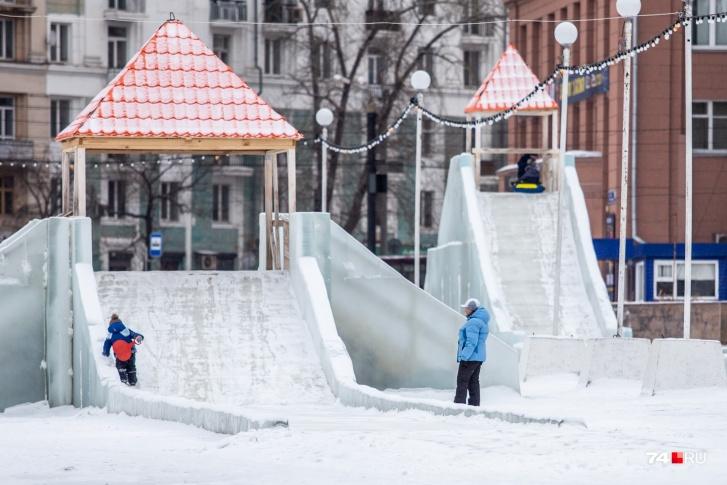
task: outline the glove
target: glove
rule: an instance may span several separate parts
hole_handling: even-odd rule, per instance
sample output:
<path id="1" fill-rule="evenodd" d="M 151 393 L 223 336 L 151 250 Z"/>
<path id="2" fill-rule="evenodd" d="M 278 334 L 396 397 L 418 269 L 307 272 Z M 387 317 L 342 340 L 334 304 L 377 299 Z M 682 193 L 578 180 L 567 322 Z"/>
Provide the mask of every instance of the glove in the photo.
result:
<path id="1" fill-rule="evenodd" d="M 137 335 L 134 340 L 136 345 L 137 345 L 141 344 L 144 338 L 142 335 Z"/>
<path id="2" fill-rule="evenodd" d="M 106 353 L 102 352 L 102 355 L 106 357 L 110 356 L 109 355 L 109 353 Z"/>

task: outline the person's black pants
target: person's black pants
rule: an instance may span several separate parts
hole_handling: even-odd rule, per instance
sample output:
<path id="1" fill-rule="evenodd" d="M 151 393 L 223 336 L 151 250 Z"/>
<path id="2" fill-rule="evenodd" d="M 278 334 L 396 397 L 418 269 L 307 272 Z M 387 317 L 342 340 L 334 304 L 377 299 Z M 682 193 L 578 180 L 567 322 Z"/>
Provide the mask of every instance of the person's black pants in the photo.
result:
<path id="1" fill-rule="evenodd" d="M 472 361 L 460 361 L 457 378 L 457 387 L 454 402 L 465 404 L 468 392 L 469 390 L 469 405 L 475 406 L 479 406 L 480 402 L 480 391 L 479 376 L 482 362 Z"/>
<path id="2" fill-rule="evenodd" d="M 134 386 L 137 382 L 136 370 L 135 361 L 135 355 L 136 354 L 132 353 L 130 359 L 126 361 L 122 361 L 117 358 L 116 361 L 116 367 L 120 377 L 121 382 Z"/>

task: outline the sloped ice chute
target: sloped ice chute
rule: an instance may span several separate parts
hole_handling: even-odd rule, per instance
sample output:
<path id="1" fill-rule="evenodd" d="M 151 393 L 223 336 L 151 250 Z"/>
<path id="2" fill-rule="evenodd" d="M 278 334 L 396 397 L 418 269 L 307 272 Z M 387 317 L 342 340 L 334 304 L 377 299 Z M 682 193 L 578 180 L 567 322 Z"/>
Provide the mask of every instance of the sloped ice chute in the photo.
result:
<path id="1" fill-rule="evenodd" d="M 479 298 L 491 311 L 494 323 L 490 328 L 505 341 L 515 345 L 525 335 L 552 335 L 557 205 L 557 193 L 531 194 L 480 193 L 475 190 L 471 155 L 463 154 L 452 159 L 440 225 L 439 246 L 429 250 L 425 290 L 453 308 L 470 296 Z M 615 332 L 616 323 L 596 261 L 592 245 L 585 203 L 574 166 L 566 167 L 566 205 L 561 272 L 561 323 L 558 334 L 581 337 L 609 336 Z"/>

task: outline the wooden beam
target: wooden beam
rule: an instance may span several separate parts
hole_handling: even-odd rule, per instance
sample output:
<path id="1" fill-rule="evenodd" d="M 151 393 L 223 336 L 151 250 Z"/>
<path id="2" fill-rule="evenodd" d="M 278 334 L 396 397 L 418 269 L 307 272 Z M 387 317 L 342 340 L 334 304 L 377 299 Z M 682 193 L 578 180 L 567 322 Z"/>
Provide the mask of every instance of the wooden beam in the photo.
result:
<path id="1" fill-rule="evenodd" d="M 63 140 L 63 147 L 84 147 L 90 153 L 143 153 L 166 154 L 233 154 L 242 153 L 246 154 L 252 151 L 278 150 L 283 151 L 295 146 L 297 140 L 272 138 L 268 139 L 201 138 L 165 138 L 143 137 L 81 137 Z"/>
<path id="2" fill-rule="evenodd" d="M 274 210 L 273 218 L 275 250 L 273 257 L 274 269 L 282 269 L 282 263 L 280 260 L 280 232 L 278 226 L 280 219 L 279 209 L 280 195 L 279 193 L 278 156 L 273 154 L 272 158 L 273 162 L 272 167 L 273 200 L 273 212 Z"/>
<path id="3" fill-rule="evenodd" d="M 86 217 L 86 166 L 85 162 L 86 154 L 86 150 L 82 147 L 78 147 L 76 151 L 76 157 L 74 167 L 74 179 L 76 183 L 74 195 L 74 214 L 81 217 Z"/>
<path id="4" fill-rule="evenodd" d="M 274 245 L 273 238 L 272 213 L 272 199 L 273 195 L 272 186 L 272 168 L 273 164 L 272 155 L 266 152 L 265 157 L 265 172 L 264 176 L 265 194 L 265 214 L 267 242 L 266 259 L 265 268 L 269 270 L 273 269 L 272 262 L 272 257 Z"/>
<path id="5" fill-rule="evenodd" d="M 71 198 L 70 175 L 70 153 L 67 151 L 62 151 L 62 158 L 61 178 L 62 182 L 62 214 L 68 214 L 71 209 Z"/>
<path id="6" fill-rule="evenodd" d="M 471 151 L 475 154 L 523 154 L 527 153 L 542 154 L 554 154 L 558 152 L 558 149 L 553 149 L 545 150 L 541 148 L 485 148 L 477 149 L 475 148 Z"/>
<path id="7" fill-rule="evenodd" d="M 465 131 L 465 152 L 470 152 L 472 145 L 472 129 L 470 128 L 466 128 Z M 469 122 L 471 121 L 472 117 L 470 114 L 466 114 L 466 121 Z"/>
<path id="8" fill-rule="evenodd" d="M 295 148 L 287 149 L 288 177 L 288 212 L 291 214 L 296 212 L 296 152 Z"/>

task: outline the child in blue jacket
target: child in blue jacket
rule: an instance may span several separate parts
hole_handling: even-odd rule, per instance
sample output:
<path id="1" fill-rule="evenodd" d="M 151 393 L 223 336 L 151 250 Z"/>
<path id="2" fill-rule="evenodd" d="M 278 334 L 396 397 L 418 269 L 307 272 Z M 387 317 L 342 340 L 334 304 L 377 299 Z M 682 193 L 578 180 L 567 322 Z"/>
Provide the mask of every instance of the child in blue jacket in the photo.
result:
<path id="1" fill-rule="evenodd" d="M 137 382 L 135 359 L 136 350 L 135 345 L 140 344 L 144 337 L 128 328 L 123 324 L 116 313 L 112 314 L 108 329 L 108 335 L 104 343 L 102 354 L 109 357 L 111 348 L 113 348 L 116 361 L 116 365 L 120 378 L 121 382 L 130 386 L 135 386 Z"/>

